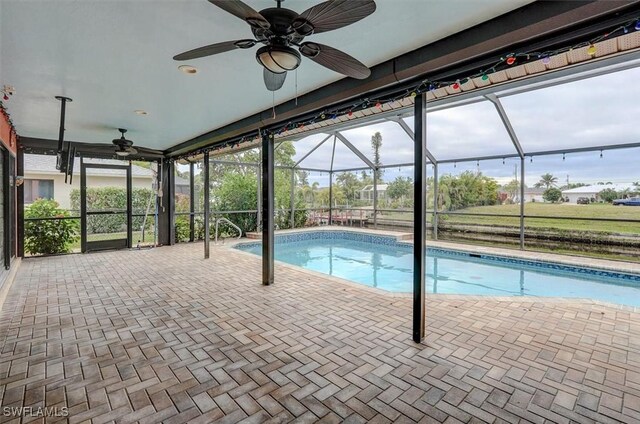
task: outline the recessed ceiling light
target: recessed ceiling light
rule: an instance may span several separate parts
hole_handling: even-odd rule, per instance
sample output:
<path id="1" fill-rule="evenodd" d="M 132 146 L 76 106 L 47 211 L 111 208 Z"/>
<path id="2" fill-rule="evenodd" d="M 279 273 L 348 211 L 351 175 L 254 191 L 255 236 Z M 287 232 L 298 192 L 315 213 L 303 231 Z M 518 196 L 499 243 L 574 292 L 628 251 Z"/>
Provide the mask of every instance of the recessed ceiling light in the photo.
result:
<path id="1" fill-rule="evenodd" d="M 139 115 L 143 116 L 149 114 L 146 111 L 142 110 L 135 110 L 134 112 L 138 115 Z"/>
<path id="2" fill-rule="evenodd" d="M 181 65 L 177 68 L 186 74 L 195 74 L 199 71 L 194 66 L 188 65 Z"/>

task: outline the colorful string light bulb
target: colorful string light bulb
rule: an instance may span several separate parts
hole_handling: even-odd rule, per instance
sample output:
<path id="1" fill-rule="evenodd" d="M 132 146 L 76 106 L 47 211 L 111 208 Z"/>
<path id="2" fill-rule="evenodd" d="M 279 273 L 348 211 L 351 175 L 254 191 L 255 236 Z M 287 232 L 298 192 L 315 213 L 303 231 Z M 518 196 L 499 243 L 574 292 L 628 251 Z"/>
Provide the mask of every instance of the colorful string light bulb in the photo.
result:
<path id="1" fill-rule="evenodd" d="M 507 66 L 508 65 L 512 65 L 516 62 L 516 58 L 513 56 L 511 56 L 506 59 Z"/>
<path id="2" fill-rule="evenodd" d="M 596 52 L 596 46 L 593 44 L 591 44 L 587 50 L 587 53 L 591 56 L 595 56 Z"/>

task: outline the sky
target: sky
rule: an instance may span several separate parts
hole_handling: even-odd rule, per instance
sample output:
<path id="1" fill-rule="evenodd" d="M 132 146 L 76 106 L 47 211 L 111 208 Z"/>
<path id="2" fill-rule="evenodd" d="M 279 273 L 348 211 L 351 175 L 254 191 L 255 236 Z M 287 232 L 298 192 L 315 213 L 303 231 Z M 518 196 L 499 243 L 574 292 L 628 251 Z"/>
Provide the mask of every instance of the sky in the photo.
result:
<path id="1" fill-rule="evenodd" d="M 640 109 L 640 68 L 636 68 L 516 94 L 497 93 L 525 152 L 533 152 L 634 143 L 640 142 L 640 127 L 637 121 Z M 491 155 L 514 154 L 515 149 L 493 104 L 486 101 L 427 112 L 427 148 L 439 161 Z M 599 151 L 550 155 L 527 157 L 525 164 L 525 183 L 531 187 L 545 173 L 552 173 L 562 183 L 589 183 L 608 182 L 629 183 L 640 180 L 640 148 L 614 150 Z M 373 161 L 373 152 L 370 144 L 371 136 L 379 131 L 383 138 L 381 157 L 383 165 L 413 162 L 413 142 L 397 123 L 383 122 L 341 132 L 344 136 L 368 158 Z M 466 170 L 480 171 L 504 184 L 513 179 L 520 162 L 516 157 L 496 160 L 462 162 L 439 165 L 439 175 L 460 173 Z M 299 165 L 303 167 L 329 169 L 334 141 L 333 136 Z M 335 170 L 367 166 L 338 139 L 333 166 Z M 326 134 L 317 134 L 295 142 L 297 161 L 325 138 Z M 384 179 L 388 181 L 398 176 L 413 176 L 413 167 L 386 169 Z M 310 173 L 310 183 L 316 181 L 322 186 L 328 185 L 328 174 Z M 404 120 L 413 129 L 413 116 Z"/>

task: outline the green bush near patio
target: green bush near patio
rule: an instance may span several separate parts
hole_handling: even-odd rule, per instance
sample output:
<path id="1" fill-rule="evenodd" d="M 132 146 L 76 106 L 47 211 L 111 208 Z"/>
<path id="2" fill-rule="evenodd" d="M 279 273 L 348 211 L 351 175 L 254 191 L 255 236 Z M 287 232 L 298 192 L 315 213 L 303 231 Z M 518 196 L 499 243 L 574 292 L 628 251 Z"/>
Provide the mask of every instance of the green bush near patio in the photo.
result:
<path id="1" fill-rule="evenodd" d="M 25 209 L 24 215 L 25 219 L 24 230 L 24 235 L 25 239 L 24 246 L 26 252 L 30 254 L 53 254 L 66 253 L 70 251 L 73 244 L 79 240 L 80 234 L 80 224 L 79 219 L 64 219 L 70 216 L 69 212 L 59 208 L 59 204 L 55 200 L 40 199 L 35 201 Z M 57 218 L 59 219 L 35 220 L 29 220 L 35 218 Z"/>

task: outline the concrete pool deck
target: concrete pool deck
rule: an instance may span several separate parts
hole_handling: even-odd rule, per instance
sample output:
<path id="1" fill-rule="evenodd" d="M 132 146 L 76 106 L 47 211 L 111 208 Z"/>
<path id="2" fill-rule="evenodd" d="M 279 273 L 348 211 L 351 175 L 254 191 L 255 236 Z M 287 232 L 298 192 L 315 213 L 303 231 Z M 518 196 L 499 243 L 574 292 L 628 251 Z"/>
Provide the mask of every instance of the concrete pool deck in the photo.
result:
<path id="1" fill-rule="evenodd" d="M 277 264 L 275 285 L 260 286 L 261 258 L 221 246 L 212 246 L 211 259 L 204 261 L 201 242 L 147 250 L 24 259 L 0 315 L 0 407 L 68 407 L 68 417 L 59 417 L 58 422 L 242 422 L 316 422 L 521 422 L 640 423 L 640 313 L 580 300 L 509 298 L 435 295 L 427 297 L 427 337 L 423 345 L 411 342 L 411 299 L 391 296 Z M 0 416 L 0 422 L 21 422 L 18 416 Z"/>

